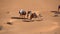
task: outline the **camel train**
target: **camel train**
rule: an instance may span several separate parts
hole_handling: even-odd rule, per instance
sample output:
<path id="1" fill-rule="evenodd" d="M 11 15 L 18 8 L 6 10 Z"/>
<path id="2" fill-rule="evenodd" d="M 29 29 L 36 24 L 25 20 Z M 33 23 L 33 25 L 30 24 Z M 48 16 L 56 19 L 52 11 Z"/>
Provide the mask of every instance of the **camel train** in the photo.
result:
<path id="1" fill-rule="evenodd" d="M 37 15 L 36 12 L 28 11 L 28 12 L 25 11 L 22 9 L 19 11 L 20 16 L 22 16 L 23 18 L 25 18 L 25 16 L 27 15 L 27 19 L 29 19 L 32 20 L 33 18 L 39 18 L 42 17 L 41 14 Z M 30 16 L 30 17 L 29 16 Z M 29 17 L 29 18 L 28 17 Z"/>
<path id="2" fill-rule="evenodd" d="M 24 19 L 27 14 L 27 17 L 28 19 L 32 20 L 32 18 L 37 18 L 41 17 L 41 14 L 37 15 L 36 12 L 32 13 L 32 11 L 30 11 L 26 12 L 26 11 L 22 9 L 19 11 L 20 17 L 21 15 Z M 58 16 L 58 14 L 60 14 L 59 10 L 60 12 L 60 4 L 58 7 L 58 11 L 50 11 L 52 12 L 56 15 L 53 16 Z M 30 18 L 28 18 L 29 17 L 30 15 Z"/>

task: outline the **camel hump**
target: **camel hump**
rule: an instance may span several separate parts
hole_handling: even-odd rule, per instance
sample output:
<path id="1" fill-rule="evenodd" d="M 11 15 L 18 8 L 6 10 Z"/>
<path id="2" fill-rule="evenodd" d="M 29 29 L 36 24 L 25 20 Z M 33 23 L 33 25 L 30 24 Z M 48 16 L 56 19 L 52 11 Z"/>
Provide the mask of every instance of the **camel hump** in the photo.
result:
<path id="1" fill-rule="evenodd" d="M 31 16 L 33 18 L 37 18 L 37 14 L 36 13 L 32 13 Z"/>
<path id="2" fill-rule="evenodd" d="M 22 9 L 18 11 L 20 12 L 18 13 L 22 13 L 23 9 Z"/>
<path id="3" fill-rule="evenodd" d="M 32 13 L 34 14 L 34 18 L 37 18 L 37 14 L 36 13 Z"/>
<path id="4" fill-rule="evenodd" d="M 30 12 L 32 11 L 28 11 L 28 14 L 32 13 Z"/>
<path id="5" fill-rule="evenodd" d="M 20 12 L 19 13 L 25 12 L 26 11 L 22 9 L 18 11 Z"/>
<path id="6" fill-rule="evenodd" d="M 20 11 L 19 9 L 19 14 L 24 15 L 26 15 L 26 11 L 22 9 Z"/>

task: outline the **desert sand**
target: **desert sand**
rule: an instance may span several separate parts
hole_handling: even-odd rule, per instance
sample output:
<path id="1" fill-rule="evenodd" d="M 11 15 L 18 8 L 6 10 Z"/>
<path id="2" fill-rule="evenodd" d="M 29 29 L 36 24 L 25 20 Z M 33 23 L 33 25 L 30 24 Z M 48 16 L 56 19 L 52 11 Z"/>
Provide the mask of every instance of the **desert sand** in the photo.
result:
<path id="1" fill-rule="evenodd" d="M 58 9 L 58 5 L 60 5 L 60 0 L 0 0 L 0 26 L 4 26 L 2 28 L 2 30 L 0 30 L 0 34 L 60 34 L 60 15 L 57 17 L 53 17 L 54 15 L 55 14 L 50 12 L 53 11 L 58 11 L 57 7 Z M 21 9 L 24 9 L 27 13 L 28 10 L 32 10 L 32 12 L 35 11 L 38 15 L 39 13 L 43 16 L 43 20 L 41 21 L 25 22 L 23 20 L 25 19 L 11 19 L 11 17 L 20 17 L 19 13 L 17 12 Z M 11 25 L 7 24 L 7 22 L 11 22 L 13 24 Z M 39 19 L 38 18 L 38 20 L 39 20 Z"/>

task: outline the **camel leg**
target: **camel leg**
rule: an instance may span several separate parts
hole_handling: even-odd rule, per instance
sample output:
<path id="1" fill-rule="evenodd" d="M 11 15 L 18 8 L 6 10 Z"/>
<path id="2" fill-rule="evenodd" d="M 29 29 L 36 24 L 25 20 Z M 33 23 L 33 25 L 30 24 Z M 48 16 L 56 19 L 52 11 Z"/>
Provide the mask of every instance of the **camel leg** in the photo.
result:
<path id="1" fill-rule="evenodd" d="M 23 18 L 23 15 L 20 14 L 20 18 Z"/>
<path id="2" fill-rule="evenodd" d="M 25 18 L 25 15 L 22 15 L 22 18 Z"/>
<path id="3" fill-rule="evenodd" d="M 27 15 L 27 19 L 29 16 L 30 15 Z"/>
<path id="4" fill-rule="evenodd" d="M 59 13 L 59 9 L 58 7 L 58 11 Z"/>
<path id="5" fill-rule="evenodd" d="M 30 16 L 30 20 L 32 20 L 33 17 Z"/>
<path id="6" fill-rule="evenodd" d="M 24 17 L 25 19 L 25 14 Z"/>
<path id="7" fill-rule="evenodd" d="M 18 17 L 21 17 L 21 13 L 20 16 Z"/>
<path id="8" fill-rule="evenodd" d="M 21 15 L 21 18 L 23 18 L 23 15 Z"/>
<path id="9" fill-rule="evenodd" d="M 22 15 L 22 18 L 24 18 L 24 15 Z"/>

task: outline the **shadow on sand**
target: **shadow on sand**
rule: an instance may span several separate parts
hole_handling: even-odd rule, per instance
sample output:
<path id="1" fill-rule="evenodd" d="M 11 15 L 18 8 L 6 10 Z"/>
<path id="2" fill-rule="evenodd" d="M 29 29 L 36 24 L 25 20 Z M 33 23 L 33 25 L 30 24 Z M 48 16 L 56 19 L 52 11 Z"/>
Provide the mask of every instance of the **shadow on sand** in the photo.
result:
<path id="1" fill-rule="evenodd" d="M 7 22 L 7 24 L 12 25 L 12 22 Z"/>
<path id="2" fill-rule="evenodd" d="M 34 20 L 27 19 L 25 19 L 21 21 L 25 22 L 34 22 Z"/>
<path id="3" fill-rule="evenodd" d="M 11 17 L 11 19 L 26 19 L 28 18 L 24 18 L 16 17 Z"/>
<path id="4" fill-rule="evenodd" d="M 30 22 L 39 21 L 43 21 L 41 20 L 31 20 L 27 18 L 23 18 L 17 17 L 11 17 L 11 19 L 24 19 L 21 21 L 26 22 Z M 10 24 L 9 21 L 8 24 Z"/>
<path id="5" fill-rule="evenodd" d="M 0 26 L 0 30 L 4 29 L 3 28 L 3 26 Z"/>
<path id="6" fill-rule="evenodd" d="M 58 14 L 59 16 L 60 12 L 56 11 L 52 11 L 50 12 L 54 13 L 53 17 L 59 17 Z"/>
<path id="7" fill-rule="evenodd" d="M 57 11 L 50 11 L 53 13 L 59 12 Z"/>
<path id="8" fill-rule="evenodd" d="M 34 20 L 37 21 L 43 21 L 43 19 L 39 20 Z"/>
<path id="9" fill-rule="evenodd" d="M 33 22 L 35 20 L 31 20 L 27 18 L 25 18 L 15 17 L 11 17 L 11 19 L 24 19 L 21 21 L 26 22 Z M 8 24 L 10 24 L 9 21 Z"/>

